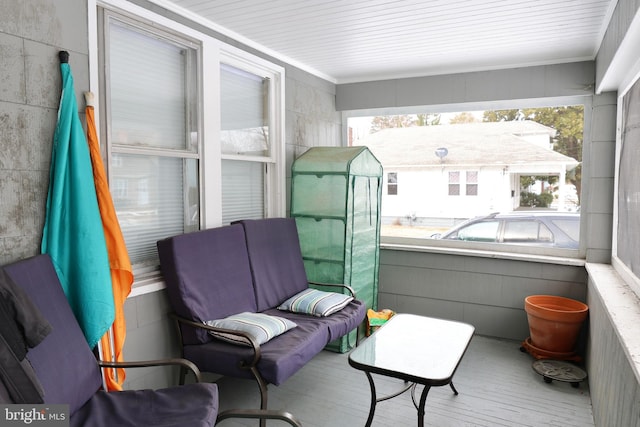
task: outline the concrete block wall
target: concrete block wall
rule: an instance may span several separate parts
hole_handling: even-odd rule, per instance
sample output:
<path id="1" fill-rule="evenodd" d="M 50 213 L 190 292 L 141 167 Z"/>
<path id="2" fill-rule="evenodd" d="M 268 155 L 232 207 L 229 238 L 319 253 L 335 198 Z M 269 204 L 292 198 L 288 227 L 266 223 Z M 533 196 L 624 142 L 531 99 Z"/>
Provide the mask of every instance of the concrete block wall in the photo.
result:
<path id="1" fill-rule="evenodd" d="M 88 62 L 87 3 L 80 0 L 26 0 L 0 2 L 0 222 L 0 265 L 39 253 L 45 212 L 51 152 L 61 88 L 61 81 L 58 54 L 60 50 L 70 51 L 70 63 L 74 77 L 77 99 L 83 99 L 83 91 L 88 90 Z"/>
<path id="2" fill-rule="evenodd" d="M 177 333 L 173 322 L 168 315 L 171 310 L 165 290 L 154 292 L 129 298 L 125 304 L 125 313 L 127 324 L 127 334 L 124 351 L 124 360 L 147 360 L 181 357 Z M 150 367 L 144 368 L 127 369 L 124 387 L 130 389 L 159 388 L 177 384 L 179 380 L 179 368 L 175 367 Z"/>
<path id="3" fill-rule="evenodd" d="M 293 161 L 310 148 L 316 146 L 341 146 L 341 117 L 335 107 L 335 85 L 296 68 L 289 66 L 285 66 L 286 71 L 285 102 L 286 114 L 285 122 L 286 162 L 286 210 L 288 216 L 290 211 L 291 170 Z"/>

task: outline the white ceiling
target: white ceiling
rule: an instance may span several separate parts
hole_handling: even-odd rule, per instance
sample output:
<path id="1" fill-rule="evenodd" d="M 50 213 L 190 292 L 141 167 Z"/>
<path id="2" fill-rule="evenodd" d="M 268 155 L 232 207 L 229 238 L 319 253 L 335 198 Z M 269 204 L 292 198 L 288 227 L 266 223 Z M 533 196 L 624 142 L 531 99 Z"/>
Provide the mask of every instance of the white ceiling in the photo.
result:
<path id="1" fill-rule="evenodd" d="M 224 34 L 321 77 L 339 83 L 506 68 L 578 61 L 594 59 L 617 0 L 268 0 L 151 0 L 198 21 Z"/>

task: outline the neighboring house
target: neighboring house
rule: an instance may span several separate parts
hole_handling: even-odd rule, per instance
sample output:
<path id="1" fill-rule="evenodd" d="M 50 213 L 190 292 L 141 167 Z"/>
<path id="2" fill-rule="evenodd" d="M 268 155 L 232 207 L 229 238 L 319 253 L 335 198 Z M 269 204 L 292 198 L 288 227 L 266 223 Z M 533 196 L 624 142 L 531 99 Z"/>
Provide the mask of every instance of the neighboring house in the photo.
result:
<path id="1" fill-rule="evenodd" d="M 556 133 L 555 129 L 530 121 L 513 121 L 384 129 L 359 140 L 354 145 L 366 145 L 383 165 L 384 177 L 382 215 L 385 222 L 438 218 L 465 218 L 497 211 L 506 212 L 515 210 L 520 204 L 520 175 L 558 176 L 560 198 L 567 193 L 565 188 L 566 174 L 577 166 L 579 161 L 552 150 L 552 139 Z M 558 200 L 557 205 L 564 206 L 564 200 Z"/>

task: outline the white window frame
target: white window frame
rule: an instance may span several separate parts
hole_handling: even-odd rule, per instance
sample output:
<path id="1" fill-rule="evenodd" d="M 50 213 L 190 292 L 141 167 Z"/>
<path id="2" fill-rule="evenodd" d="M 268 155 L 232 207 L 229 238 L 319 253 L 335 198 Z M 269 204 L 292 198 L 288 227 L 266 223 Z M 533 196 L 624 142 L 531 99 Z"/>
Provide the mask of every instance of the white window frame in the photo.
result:
<path id="1" fill-rule="evenodd" d="M 619 217 L 619 180 L 622 144 L 623 123 L 624 105 L 624 98 L 636 83 L 640 83 L 640 65 L 636 64 L 635 69 L 630 71 L 631 77 L 622 83 L 618 91 L 617 110 L 616 143 L 614 185 L 613 210 L 612 245 L 612 251 L 611 264 L 622 279 L 633 291 L 638 298 L 640 298 L 640 278 L 618 257 L 618 239 Z"/>
<path id="2" fill-rule="evenodd" d="M 266 169 L 265 184 L 265 217 L 283 216 L 285 211 L 285 162 L 284 124 L 285 119 L 284 108 L 284 82 L 285 72 L 284 68 L 228 45 L 220 45 L 219 60 L 217 65 L 218 81 L 220 80 L 219 71 L 221 62 L 270 80 L 269 113 L 269 152 L 263 156 L 252 156 L 225 154 L 220 153 L 220 169 L 222 160 L 232 160 L 264 163 Z M 215 131 L 218 136 L 221 131 L 221 123 L 217 113 L 215 122 L 217 127 Z M 221 224 L 222 219 L 216 215 L 222 212 L 216 209 L 215 224 Z M 218 102 L 217 112 L 221 107 Z M 216 97 L 220 99 L 219 92 Z M 221 202 L 216 205 L 220 206 Z"/>
<path id="3" fill-rule="evenodd" d="M 390 196 L 394 196 L 398 195 L 398 172 L 387 172 L 387 195 Z M 394 188 L 396 192 L 391 192 L 390 188 Z M 393 173 L 394 180 L 393 183 L 391 177 Z"/>
<path id="4" fill-rule="evenodd" d="M 448 190 L 447 197 L 459 197 L 463 195 L 462 190 L 462 171 L 456 170 L 454 171 L 448 171 Z M 452 194 L 452 189 L 457 187 L 457 194 Z M 453 176 L 457 176 L 457 181 L 452 180 Z"/>
<path id="5" fill-rule="evenodd" d="M 199 101 L 201 130 L 200 191 L 200 229 L 222 226 L 222 194 L 221 187 L 222 159 L 233 158 L 221 155 L 220 144 L 221 123 L 220 118 L 220 63 L 224 62 L 270 78 L 270 134 L 271 150 L 268 156 L 247 157 L 242 155 L 238 160 L 264 162 L 268 173 L 265 179 L 265 217 L 283 217 L 286 212 L 285 138 L 284 134 L 285 124 L 285 69 L 264 59 L 222 42 L 208 35 L 124 0 L 88 0 L 89 46 L 89 87 L 94 95 L 96 104 L 96 126 L 102 130 L 98 108 L 100 104 L 100 85 L 98 51 L 99 47 L 98 34 L 98 8 L 113 11 L 131 18 L 156 25 L 181 36 L 195 41 L 200 44 L 202 55 L 199 73 L 201 91 L 198 95 Z M 136 279 L 130 297 L 162 289 L 165 285 L 158 271 L 156 274 Z M 107 144 L 101 141 L 101 147 L 103 154 Z"/>
<path id="6" fill-rule="evenodd" d="M 466 170 L 465 173 L 465 194 L 463 195 L 470 197 L 477 197 L 479 194 L 479 180 L 480 172 L 477 170 Z M 469 194 L 468 190 L 470 185 L 474 185 L 476 190 L 475 194 Z M 472 174 L 470 173 L 475 173 L 475 180 L 471 181 L 469 179 L 469 174 Z"/>

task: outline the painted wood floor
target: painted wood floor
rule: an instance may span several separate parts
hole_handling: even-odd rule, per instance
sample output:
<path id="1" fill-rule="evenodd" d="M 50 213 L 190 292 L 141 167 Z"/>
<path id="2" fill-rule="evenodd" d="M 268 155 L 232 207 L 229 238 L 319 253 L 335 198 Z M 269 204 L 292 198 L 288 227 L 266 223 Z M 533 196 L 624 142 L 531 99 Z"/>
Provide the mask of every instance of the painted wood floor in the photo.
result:
<path id="1" fill-rule="evenodd" d="M 454 377 L 454 383 L 460 394 L 456 397 L 448 386 L 431 388 L 427 399 L 425 425 L 435 427 L 498 427 L 503 426 L 550 427 L 594 427 L 591 402 L 587 382 L 582 382 L 578 388 L 571 387 L 570 383 L 555 382 L 548 384 L 531 368 L 533 357 L 520 351 L 520 342 L 475 336 L 472 341 Z M 281 386 L 269 386 L 269 408 L 289 411 L 307 427 L 350 427 L 365 426 L 370 402 L 369 384 L 363 372 L 351 368 L 348 364 L 347 355 L 324 351 Z M 378 403 L 372 427 L 417 426 L 417 414 L 409 392 L 390 400 Z M 222 378 L 216 382 L 219 386 L 221 410 L 234 407 L 255 408 L 259 406 L 257 387 L 253 381 Z M 403 385 L 401 381 L 378 376 L 374 376 L 380 394 L 390 394 Z M 220 427 L 247 426 L 258 426 L 257 420 L 225 420 Z M 283 426 L 287 424 L 277 421 L 268 421 L 267 426 Z"/>

